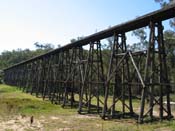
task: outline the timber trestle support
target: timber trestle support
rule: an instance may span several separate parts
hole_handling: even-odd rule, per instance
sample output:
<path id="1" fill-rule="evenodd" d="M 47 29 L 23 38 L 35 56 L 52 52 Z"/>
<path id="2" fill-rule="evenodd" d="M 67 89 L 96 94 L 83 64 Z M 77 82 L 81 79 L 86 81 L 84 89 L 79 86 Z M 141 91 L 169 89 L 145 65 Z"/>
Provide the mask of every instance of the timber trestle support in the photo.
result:
<path id="1" fill-rule="evenodd" d="M 170 96 L 171 86 L 169 79 L 169 75 L 167 67 L 166 52 L 163 34 L 163 28 L 162 21 L 175 17 L 175 4 L 143 16 L 136 19 L 86 37 L 83 39 L 54 50 L 26 61 L 20 63 L 5 69 L 4 70 L 4 80 L 6 84 L 17 86 L 24 91 L 28 92 L 44 99 L 48 99 L 53 103 L 62 105 L 62 107 L 69 106 L 72 108 L 78 108 L 78 113 L 82 114 L 91 113 L 98 113 L 103 119 L 110 118 L 124 118 L 126 117 L 137 118 L 138 122 L 140 123 L 144 122 L 144 118 L 151 118 L 148 120 L 154 120 L 154 118 L 159 118 L 159 120 L 172 118 L 170 102 Z M 129 44 L 126 38 L 126 33 L 147 26 L 149 27 L 149 41 L 147 49 L 145 50 L 133 52 L 126 46 Z M 104 39 L 111 37 L 113 41 L 111 49 L 103 49 Z M 167 104 L 163 105 L 165 101 Z"/>

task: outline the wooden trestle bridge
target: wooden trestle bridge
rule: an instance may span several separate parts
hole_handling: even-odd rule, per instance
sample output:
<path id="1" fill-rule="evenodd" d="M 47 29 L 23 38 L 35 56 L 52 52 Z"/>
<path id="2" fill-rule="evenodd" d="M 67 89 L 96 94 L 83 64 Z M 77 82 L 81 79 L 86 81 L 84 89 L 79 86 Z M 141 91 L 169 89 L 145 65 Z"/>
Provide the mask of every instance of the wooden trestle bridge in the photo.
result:
<path id="1" fill-rule="evenodd" d="M 4 80 L 6 84 L 17 86 L 26 91 L 37 96 L 49 99 L 51 102 L 60 104 L 64 107 L 65 106 L 73 107 L 77 105 L 78 109 L 78 113 L 99 113 L 103 119 L 110 117 L 114 118 L 118 116 L 126 117 L 128 116 L 135 117 L 136 115 L 139 123 L 143 122 L 146 116 L 152 119 L 156 117 L 153 112 L 155 108 L 160 111 L 157 117 L 161 120 L 165 118 L 170 118 L 172 117 L 170 105 L 170 84 L 167 71 L 165 46 L 164 43 L 162 21 L 175 17 L 175 5 L 171 5 L 162 9 L 137 18 L 131 21 L 121 24 L 86 37 L 83 39 L 54 50 L 47 53 L 17 64 L 10 67 L 4 70 Z M 126 33 L 133 30 L 141 28 L 149 26 L 150 33 L 149 38 L 149 44 L 147 50 L 135 52 L 131 52 L 127 47 Z M 102 48 L 102 43 L 101 41 L 109 37 L 113 37 L 113 46 L 110 51 L 110 56 L 105 54 Z M 134 95 L 132 89 L 141 90 L 139 96 L 140 106 L 136 111 L 133 102 Z M 145 108 L 145 100 L 148 98 L 149 106 Z M 109 60 L 108 65 L 105 65 L 104 61 L 105 59 Z M 157 94 L 160 94 L 155 96 L 155 88 L 159 89 Z M 167 105 L 163 105 L 163 101 L 166 101 Z"/>

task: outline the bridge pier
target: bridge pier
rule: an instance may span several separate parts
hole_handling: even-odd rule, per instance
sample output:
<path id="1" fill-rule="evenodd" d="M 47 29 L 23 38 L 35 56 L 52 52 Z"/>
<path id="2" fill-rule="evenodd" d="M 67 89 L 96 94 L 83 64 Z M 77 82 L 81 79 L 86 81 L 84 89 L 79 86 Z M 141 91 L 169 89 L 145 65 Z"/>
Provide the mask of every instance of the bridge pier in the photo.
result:
<path id="1" fill-rule="evenodd" d="M 145 78 L 144 76 L 145 87 L 143 87 L 142 92 L 141 103 L 139 119 L 138 118 L 139 123 L 142 123 L 143 121 L 144 115 L 145 117 L 148 113 L 151 119 L 153 119 L 153 109 L 157 103 L 159 106 L 159 116 L 160 120 L 163 120 L 164 115 L 163 115 L 165 111 L 167 113 L 167 117 L 171 117 L 170 102 L 170 96 L 169 98 L 170 91 L 170 87 L 167 72 L 166 58 L 164 42 L 163 41 L 163 27 L 161 22 L 154 22 L 150 21 L 150 36 L 147 54 L 145 69 Z M 145 97 L 148 95 L 149 97 L 149 106 L 148 111 L 144 114 Z M 166 100 L 168 104 L 167 103 L 167 108 L 164 108 L 163 105 L 163 98 L 166 94 Z M 155 94 L 155 90 L 156 86 L 159 90 L 159 98 L 156 98 Z M 159 60 L 155 62 L 155 59 L 157 59 Z M 158 78 L 155 77 L 158 76 Z M 164 93 L 163 91 L 164 89 Z"/>

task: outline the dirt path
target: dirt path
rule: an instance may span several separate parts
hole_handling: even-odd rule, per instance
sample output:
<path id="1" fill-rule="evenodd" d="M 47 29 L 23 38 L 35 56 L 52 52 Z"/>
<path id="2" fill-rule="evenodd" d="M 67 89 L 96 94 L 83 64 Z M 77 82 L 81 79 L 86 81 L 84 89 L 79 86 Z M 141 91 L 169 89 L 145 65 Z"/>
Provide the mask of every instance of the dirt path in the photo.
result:
<path id="1" fill-rule="evenodd" d="M 8 130 L 13 131 L 50 131 L 54 130 L 55 131 L 71 131 L 82 130 L 82 131 L 85 129 L 88 131 L 92 129 L 100 131 L 106 126 L 110 126 L 108 125 L 112 122 L 116 124 L 118 128 L 122 127 L 122 128 L 126 127 L 122 123 L 126 123 L 126 126 L 128 126 L 132 127 L 131 130 L 134 130 L 133 125 L 135 126 L 135 124 L 133 121 L 127 120 L 117 120 L 109 122 L 107 121 L 97 122 L 101 119 L 97 116 L 93 115 L 83 115 L 76 114 L 72 115 L 58 115 L 44 116 L 40 116 L 36 118 L 34 116 L 33 123 L 31 123 L 31 116 L 22 116 L 20 115 L 5 119 L 0 119 L 0 131 L 4 131 Z M 155 129 L 152 130 L 155 131 L 173 131 L 168 127 L 159 127 Z M 114 129 L 116 128 L 112 128 L 110 129 Z M 142 128 L 138 128 L 141 129 L 142 131 Z M 155 114 L 157 113 L 156 111 Z"/>
<path id="2" fill-rule="evenodd" d="M 71 124 L 71 120 L 74 119 L 94 119 L 98 118 L 96 116 L 80 115 L 71 115 L 69 120 L 65 120 L 63 116 L 51 116 L 46 118 L 45 116 L 40 116 L 40 118 L 35 118 L 34 116 L 33 123 L 31 123 L 31 116 L 24 116 L 18 115 L 20 116 L 14 116 L 5 120 L 0 120 L 0 131 L 10 130 L 15 131 L 23 131 L 27 130 L 40 131 L 45 131 L 44 129 L 44 125 L 49 123 L 50 122 L 60 122 L 67 125 Z M 65 127 L 63 128 L 55 129 L 55 131 L 69 131 L 73 129 L 66 127 Z"/>
<path id="3" fill-rule="evenodd" d="M 0 123 L 1 123 L 0 126 L 0 131 L 10 130 L 17 131 L 23 131 L 28 129 L 32 130 L 43 131 L 43 126 L 40 121 L 34 118 L 33 123 L 31 123 L 31 117 L 27 116 L 15 116 L 10 119 L 2 121 L 4 120 L 1 120 Z"/>

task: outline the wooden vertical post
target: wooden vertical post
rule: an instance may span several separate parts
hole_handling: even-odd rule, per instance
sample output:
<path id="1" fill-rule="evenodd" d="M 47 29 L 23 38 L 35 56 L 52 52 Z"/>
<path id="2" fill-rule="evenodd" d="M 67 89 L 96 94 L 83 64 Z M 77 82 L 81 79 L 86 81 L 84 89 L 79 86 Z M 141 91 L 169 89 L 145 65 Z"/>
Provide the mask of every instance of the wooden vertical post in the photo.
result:
<path id="1" fill-rule="evenodd" d="M 165 84 L 166 89 L 165 94 L 166 92 L 167 104 L 167 115 L 170 119 L 172 115 L 171 114 L 170 99 L 170 87 L 168 78 L 167 65 L 166 59 L 165 48 L 163 36 L 163 29 L 162 22 L 158 22 L 158 43 L 159 53 L 160 69 L 160 73 L 159 80 L 160 84 L 161 84 L 160 87 L 160 102 L 159 100 L 160 106 L 160 114 L 159 114 L 161 121 L 163 118 L 163 85 L 161 83 L 162 83 Z"/>
<path id="2" fill-rule="evenodd" d="M 147 54 L 145 69 L 144 80 L 146 86 L 142 88 L 141 101 L 140 110 L 139 119 L 138 117 L 138 122 L 141 123 L 143 122 L 145 103 L 145 98 L 147 94 L 147 92 L 146 94 L 147 90 L 149 83 L 153 81 L 150 81 L 149 76 L 150 78 L 150 72 L 149 70 L 151 65 L 153 65 L 152 62 L 154 51 L 154 39 L 155 33 L 154 35 L 155 29 L 154 24 L 151 20 L 150 22 L 150 31 L 149 42 Z M 153 98 L 151 93 L 150 102 L 150 107 L 152 104 Z M 149 112 L 151 112 L 150 115 L 152 118 L 152 111 Z M 152 108 L 151 106 L 150 108 Z M 152 88 L 151 89 L 152 91 Z"/>

